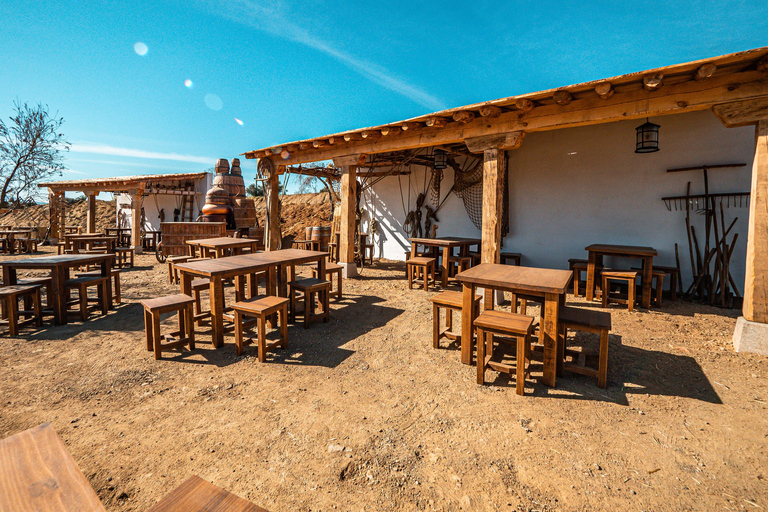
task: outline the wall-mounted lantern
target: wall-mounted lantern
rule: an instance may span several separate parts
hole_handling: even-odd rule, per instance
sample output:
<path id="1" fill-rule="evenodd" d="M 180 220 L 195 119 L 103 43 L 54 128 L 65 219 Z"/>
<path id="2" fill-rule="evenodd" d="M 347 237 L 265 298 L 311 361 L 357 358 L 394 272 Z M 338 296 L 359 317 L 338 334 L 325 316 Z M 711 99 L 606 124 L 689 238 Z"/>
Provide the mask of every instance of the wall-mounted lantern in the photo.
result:
<path id="1" fill-rule="evenodd" d="M 646 118 L 646 122 L 636 128 L 636 148 L 635 153 L 647 153 L 659 151 L 659 138 L 658 138 L 660 126 L 650 122 Z"/>

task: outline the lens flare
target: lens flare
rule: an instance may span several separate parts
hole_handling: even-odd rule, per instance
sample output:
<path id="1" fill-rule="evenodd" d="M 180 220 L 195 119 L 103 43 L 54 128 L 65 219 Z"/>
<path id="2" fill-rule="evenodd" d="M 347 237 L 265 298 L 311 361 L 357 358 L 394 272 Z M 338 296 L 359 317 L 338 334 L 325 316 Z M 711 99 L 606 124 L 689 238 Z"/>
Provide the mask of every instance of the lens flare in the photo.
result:
<path id="1" fill-rule="evenodd" d="M 235 122 L 242 126 L 243 125 L 243 121 L 237 118 L 234 118 Z"/>
<path id="2" fill-rule="evenodd" d="M 211 109 L 216 111 L 221 110 L 223 106 L 223 102 L 216 94 L 209 93 L 204 96 L 204 101 L 207 107 Z"/>
<path id="3" fill-rule="evenodd" d="M 148 48 L 146 44 L 142 42 L 138 42 L 134 44 L 134 51 L 140 56 L 145 56 L 148 52 Z"/>
<path id="4" fill-rule="evenodd" d="M 184 82 L 185 87 L 190 88 L 190 89 L 193 88 L 194 84 L 191 79 L 186 79 Z"/>

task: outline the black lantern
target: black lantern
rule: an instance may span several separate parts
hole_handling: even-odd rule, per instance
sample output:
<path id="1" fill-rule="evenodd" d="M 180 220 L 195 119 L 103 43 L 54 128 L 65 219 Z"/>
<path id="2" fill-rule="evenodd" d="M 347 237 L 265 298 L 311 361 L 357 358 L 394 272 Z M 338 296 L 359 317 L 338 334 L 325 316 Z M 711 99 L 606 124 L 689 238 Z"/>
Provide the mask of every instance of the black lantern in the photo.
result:
<path id="1" fill-rule="evenodd" d="M 660 126 L 650 122 L 646 118 L 646 122 L 636 128 L 636 149 L 635 153 L 647 153 L 659 151 L 659 142 L 658 135 Z"/>
<path id="2" fill-rule="evenodd" d="M 439 149 L 434 149 L 434 169 L 446 169 L 447 165 L 447 155 L 446 151 Z"/>

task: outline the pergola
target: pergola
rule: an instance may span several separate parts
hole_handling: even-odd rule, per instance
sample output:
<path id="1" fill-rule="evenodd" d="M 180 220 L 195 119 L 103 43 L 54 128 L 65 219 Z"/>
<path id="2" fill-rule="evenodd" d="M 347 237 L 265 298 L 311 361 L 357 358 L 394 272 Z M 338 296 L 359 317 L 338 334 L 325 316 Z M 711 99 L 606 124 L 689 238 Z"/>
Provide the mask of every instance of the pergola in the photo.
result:
<path id="1" fill-rule="evenodd" d="M 753 163 L 743 313 L 747 321 L 768 324 L 768 46 L 733 54 L 511 97 L 450 109 L 397 122 L 273 146 L 244 153 L 246 158 L 259 160 L 259 171 L 266 178 L 267 206 L 267 248 L 276 249 L 279 236 L 277 213 L 277 177 L 287 166 L 330 160 L 340 169 L 341 193 L 340 263 L 345 266 L 346 275 L 354 275 L 354 248 L 356 177 L 358 168 L 368 166 L 373 156 L 427 147 L 442 148 L 459 145 L 483 159 L 482 262 L 498 262 L 501 242 L 502 202 L 507 151 L 520 148 L 526 133 L 562 129 L 712 109 L 726 127 L 756 125 L 756 145 Z"/>
<path id="2" fill-rule="evenodd" d="M 141 253 L 141 198 L 145 195 L 153 194 L 196 195 L 196 182 L 206 178 L 207 172 L 195 173 L 166 174 L 60 181 L 45 183 L 39 183 L 39 187 L 48 189 L 50 210 L 51 238 L 62 239 L 64 234 L 66 201 L 63 200 L 65 192 L 81 192 L 85 194 L 88 202 L 87 219 L 87 231 L 92 232 L 96 231 L 96 197 L 100 192 L 123 193 L 129 194 L 132 199 L 131 234 L 132 243 L 136 252 Z"/>

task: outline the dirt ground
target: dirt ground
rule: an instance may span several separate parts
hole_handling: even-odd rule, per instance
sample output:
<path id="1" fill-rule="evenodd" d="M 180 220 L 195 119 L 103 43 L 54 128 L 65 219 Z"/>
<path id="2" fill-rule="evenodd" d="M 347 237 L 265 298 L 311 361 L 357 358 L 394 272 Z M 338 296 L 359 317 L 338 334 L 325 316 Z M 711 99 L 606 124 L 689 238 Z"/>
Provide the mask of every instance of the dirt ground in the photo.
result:
<path id="1" fill-rule="evenodd" d="M 123 304 L 104 317 L 26 332 L 19 338 L 0 337 L 0 438 L 51 421 L 109 511 L 144 511 L 191 475 L 197 475 L 272 511 L 487 510 L 658 510 L 758 510 L 768 508 L 768 357 L 734 353 L 730 339 L 738 313 L 677 301 L 658 311 L 611 309 L 614 325 L 610 341 L 608 389 L 599 389 L 593 379 L 565 374 L 554 390 L 530 380 L 524 397 L 514 394 L 514 381 L 490 371 L 486 387 L 475 384 L 475 368 L 460 364 L 458 346 L 444 344 L 438 351 L 431 348 L 431 292 L 406 289 L 403 263 L 378 262 L 356 279 L 345 280 L 345 300 L 333 304 L 330 323 L 288 327 L 288 348 L 270 355 L 266 363 L 258 363 L 253 347 L 237 358 L 232 336 L 219 351 L 212 348 L 208 326 L 199 328 L 197 351 L 172 354 L 157 362 L 145 348 L 140 299 L 177 292 L 167 281 L 166 269 L 149 256 L 138 256 L 136 268 L 122 272 Z M 568 303 L 587 305 L 569 295 Z"/>

